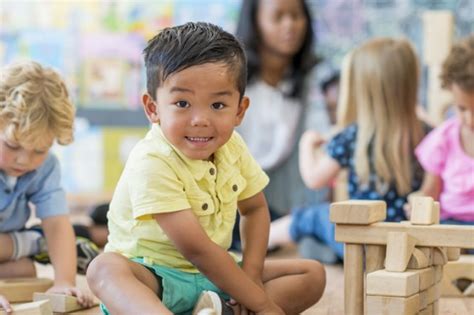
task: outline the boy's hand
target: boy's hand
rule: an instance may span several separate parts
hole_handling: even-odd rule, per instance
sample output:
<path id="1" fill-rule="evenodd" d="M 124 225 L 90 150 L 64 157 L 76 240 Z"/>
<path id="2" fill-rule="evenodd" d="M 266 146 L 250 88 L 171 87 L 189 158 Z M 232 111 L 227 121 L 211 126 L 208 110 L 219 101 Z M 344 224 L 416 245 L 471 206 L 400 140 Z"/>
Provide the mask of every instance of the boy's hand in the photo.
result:
<path id="1" fill-rule="evenodd" d="M 8 300 L 2 295 L 0 295 L 0 307 L 4 309 L 7 312 L 5 313 L 9 313 L 13 312 L 13 309 L 12 309 L 10 304 Z"/>
<path id="2" fill-rule="evenodd" d="M 83 292 L 82 290 L 76 287 L 70 285 L 62 284 L 56 284 L 48 290 L 47 293 L 63 294 L 67 295 L 74 296 L 77 298 L 78 303 L 82 306 L 86 308 L 92 307 L 94 304 L 93 298 L 91 294 Z"/>
<path id="3" fill-rule="evenodd" d="M 285 314 L 281 308 L 274 303 L 273 302 L 269 302 L 269 304 L 263 309 L 259 311 L 255 312 L 249 311 L 246 307 L 241 304 L 237 303 L 234 299 L 232 299 L 226 303 L 232 308 L 234 314 L 246 315 L 269 314 Z"/>

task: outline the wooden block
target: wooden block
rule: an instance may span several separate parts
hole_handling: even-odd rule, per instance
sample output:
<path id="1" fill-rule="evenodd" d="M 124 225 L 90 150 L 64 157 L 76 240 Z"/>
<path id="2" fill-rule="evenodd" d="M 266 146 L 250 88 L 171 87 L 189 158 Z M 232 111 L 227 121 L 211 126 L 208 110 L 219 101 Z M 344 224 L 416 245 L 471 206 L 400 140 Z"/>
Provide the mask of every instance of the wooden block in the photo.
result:
<path id="1" fill-rule="evenodd" d="M 441 282 L 444 273 L 444 269 L 443 265 L 436 265 L 438 266 L 433 266 L 433 267 L 435 271 L 435 283 L 437 283 Z"/>
<path id="2" fill-rule="evenodd" d="M 417 240 L 409 234 L 405 232 L 388 232 L 387 235 L 387 250 L 385 264 L 385 270 L 390 271 L 402 272 L 406 270 L 409 260 L 412 254 L 416 244 Z"/>
<path id="3" fill-rule="evenodd" d="M 460 257 L 460 248 L 449 247 L 448 249 L 447 247 L 447 255 L 448 261 L 457 261 Z"/>
<path id="4" fill-rule="evenodd" d="M 366 291 L 368 295 L 391 296 L 408 297 L 419 292 L 419 273 L 415 271 L 397 272 L 391 272 L 384 270 L 379 270 L 367 274 Z"/>
<path id="5" fill-rule="evenodd" d="M 435 315 L 439 315 L 439 301 L 437 301 L 433 303 L 432 306 L 433 306 L 432 310 L 432 314 Z"/>
<path id="6" fill-rule="evenodd" d="M 430 225 L 435 224 L 436 217 L 439 217 L 439 213 L 437 216 L 435 213 L 436 208 L 435 208 L 432 197 L 426 196 L 415 196 L 410 200 L 411 212 L 411 216 L 410 221 L 412 224 L 423 225 Z"/>
<path id="7" fill-rule="evenodd" d="M 414 248 L 413 254 L 412 254 L 408 263 L 407 267 L 411 269 L 420 269 L 427 268 L 430 264 L 428 258 L 420 249 L 416 248 Z"/>
<path id="8" fill-rule="evenodd" d="M 442 296 L 456 297 L 460 297 L 465 296 L 464 293 L 469 296 L 470 292 L 469 286 L 463 293 L 454 283 L 457 279 L 466 279 L 474 281 L 474 255 L 461 255 L 459 259 L 460 260 L 448 262 L 444 267 L 442 266 L 438 266 L 443 268 L 442 277 Z"/>
<path id="9" fill-rule="evenodd" d="M 423 308 L 425 309 L 420 310 L 418 314 L 419 315 L 433 315 L 431 314 L 432 310 L 431 311 L 427 308 Z"/>
<path id="10" fill-rule="evenodd" d="M 434 220 L 434 224 L 440 224 L 440 203 L 438 201 L 434 201 L 434 216 L 435 214 Z"/>
<path id="11" fill-rule="evenodd" d="M 472 283 L 463 291 L 463 295 L 466 296 L 470 297 L 474 297 L 474 282 Z"/>
<path id="12" fill-rule="evenodd" d="M 432 264 L 435 265 L 444 265 L 448 262 L 447 249 L 446 247 L 435 247 L 433 250 L 433 259 Z"/>
<path id="13" fill-rule="evenodd" d="M 428 294 L 428 290 L 424 290 L 419 292 L 419 307 L 420 309 L 424 309 L 427 308 L 429 303 L 428 302 L 429 299 Z"/>
<path id="14" fill-rule="evenodd" d="M 438 301 L 441 296 L 441 285 L 439 284 L 435 284 L 427 289 L 428 299 L 427 297 L 428 304 L 431 304 L 437 301 Z"/>
<path id="15" fill-rule="evenodd" d="M 34 302 L 26 303 L 22 304 L 12 305 L 13 313 L 10 314 L 15 315 L 53 315 L 51 304 L 49 301 L 36 301 L 38 302 Z M 0 315 L 6 315 L 7 313 L 2 310 L 0 310 Z"/>
<path id="16" fill-rule="evenodd" d="M 380 222 L 362 227 L 356 225 L 342 224 L 336 224 L 335 235 L 335 240 L 339 242 L 357 244 L 365 244 L 382 245 L 387 244 L 387 232 L 409 232 L 411 236 L 417 239 L 417 246 L 429 246 L 433 247 L 437 246 L 469 248 L 474 248 L 474 226 L 448 225 L 447 224 L 426 226 L 422 225 L 405 225 L 397 223 L 385 222 Z"/>
<path id="17" fill-rule="evenodd" d="M 345 314 L 354 315 L 363 315 L 364 311 L 364 294 L 363 255 L 364 250 L 363 245 L 346 243 L 344 247 L 344 306 Z"/>
<path id="18" fill-rule="evenodd" d="M 34 301 L 49 300 L 52 306 L 53 312 L 70 312 L 84 308 L 77 302 L 77 298 L 75 297 L 62 294 L 57 294 L 41 293 L 35 292 L 33 298 Z"/>
<path id="19" fill-rule="evenodd" d="M 369 273 L 374 271 L 379 270 L 384 268 L 384 263 L 386 252 L 386 246 L 382 245 L 367 245 L 365 249 L 365 269 L 366 273 Z"/>
<path id="20" fill-rule="evenodd" d="M 330 221 L 336 223 L 366 225 L 376 222 L 383 222 L 386 218 L 386 205 L 384 201 L 360 200 L 347 200 L 349 201 L 344 201 L 332 203 L 330 209 Z"/>
<path id="21" fill-rule="evenodd" d="M 429 247 L 417 246 L 418 249 L 423 252 L 423 254 L 427 257 L 428 261 L 428 265 L 430 266 L 432 265 L 433 257 L 433 247 Z"/>
<path id="22" fill-rule="evenodd" d="M 34 292 L 44 292 L 50 288 L 53 284 L 52 280 L 44 278 L 12 278 L 10 279 L 0 279 L 0 295 L 3 295 L 10 303 L 25 302 L 32 301 Z"/>
<path id="23" fill-rule="evenodd" d="M 367 297 L 367 315 L 410 315 L 417 314 L 419 307 L 419 293 L 406 298 L 400 297 L 373 296 L 369 295 Z"/>
<path id="24" fill-rule="evenodd" d="M 418 272 L 419 278 L 419 290 L 422 291 L 430 287 L 435 284 L 435 269 L 432 267 L 428 267 L 428 268 L 416 270 Z M 407 270 L 410 271 L 412 270 Z"/>

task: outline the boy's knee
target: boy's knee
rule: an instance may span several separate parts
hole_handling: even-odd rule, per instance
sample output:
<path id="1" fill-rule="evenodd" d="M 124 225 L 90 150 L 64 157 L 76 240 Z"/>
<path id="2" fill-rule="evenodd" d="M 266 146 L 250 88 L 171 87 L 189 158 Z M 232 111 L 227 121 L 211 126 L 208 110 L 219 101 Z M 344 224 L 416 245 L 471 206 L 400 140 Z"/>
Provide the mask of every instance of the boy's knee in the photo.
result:
<path id="1" fill-rule="evenodd" d="M 86 275 L 89 285 L 93 284 L 99 281 L 105 277 L 111 276 L 114 271 L 114 266 L 120 265 L 121 261 L 125 259 L 125 258 L 118 254 L 112 253 L 104 253 L 99 255 L 93 260 L 88 267 Z"/>
<path id="2" fill-rule="evenodd" d="M 319 299 L 322 295 L 324 291 L 326 284 L 326 272 L 324 266 L 320 262 L 312 260 L 308 260 L 306 261 L 308 273 L 308 280 L 309 290 L 313 291 L 313 295 Z"/>

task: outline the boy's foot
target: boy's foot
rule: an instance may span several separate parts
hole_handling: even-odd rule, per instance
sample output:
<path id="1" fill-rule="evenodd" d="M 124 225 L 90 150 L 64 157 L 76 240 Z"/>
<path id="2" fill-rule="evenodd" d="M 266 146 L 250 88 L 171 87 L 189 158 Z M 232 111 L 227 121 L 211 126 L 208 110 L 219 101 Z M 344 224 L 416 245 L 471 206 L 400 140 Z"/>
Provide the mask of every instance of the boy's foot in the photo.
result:
<path id="1" fill-rule="evenodd" d="M 326 264 L 335 264 L 339 262 L 339 259 L 335 252 L 328 246 L 319 240 L 311 236 L 306 236 L 298 241 L 298 250 L 300 257 L 308 259 L 318 260 L 320 262 Z"/>
<path id="2" fill-rule="evenodd" d="M 226 304 L 224 300 L 216 293 L 212 291 L 203 291 L 200 296 L 193 310 L 192 315 L 229 315 L 233 314 L 232 308 Z"/>
<path id="3" fill-rule="evenodd" d="M 85 274 L 88 266 L 93 259 L 99 254 L 99 250 L 97 246 L 90 240 L 86 238 L 80 237 L 76 237 L 77 261 L 77 270 L 79 274 Z M 38 262 L 44 264 L 50 263 L 50 259 L 46 245 L 44 237 L 40 238 L 40 246 L 41 250 L 39 254 L 33 256 L 33 259 Z"/>

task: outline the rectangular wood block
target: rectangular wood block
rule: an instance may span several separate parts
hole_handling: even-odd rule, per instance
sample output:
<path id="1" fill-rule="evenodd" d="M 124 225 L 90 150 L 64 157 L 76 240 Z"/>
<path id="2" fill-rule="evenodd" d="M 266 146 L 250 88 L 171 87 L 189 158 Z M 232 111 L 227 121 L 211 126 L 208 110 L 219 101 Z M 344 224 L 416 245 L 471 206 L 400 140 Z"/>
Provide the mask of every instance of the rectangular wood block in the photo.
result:
<path id="1" fill-rule="evenodd" d="M 441 225 L 432 225 L 428 226 L 422 225 L 404 225 L 399 223 L 383 222 L 379 222 L 362 227 L 358 225 L 340 224 L 336 224 L 335 235 L 335 240 L 339 242 L 358 244 L 367 244 L 380 245 L 387 244 L 387 232 L 407 232 L 417 239 L 417 246 L 439 246 L 469 248 L 474 248 L 474 226 L 449 225 L 445 224 Z"/>
<path id="2" fill-rule="evenodd" d="M 44 292 L 50 288 L 53 284 L 52 280 L 44 278 L 13 278 L 9 279 L 0 279 L 0 294 L 4 296 L 11 303 L 23 302 L 27 302 L 32 301 L 34 292 Z"/>
<path id="3" fill-rule="evenodd" d="M 431 267 L 428 267 L 428 268 L 416 270 L 418 272 L 419 278 L 419 290 L 422 291 L 430 287 L 435 284 L 435 268 Z"/>
<path id="4" fill-rule="evenodd" d="M 367 315 L 413 315 L 418 313 L 419 307 L 419 293 L 406 298 L 400 297 L 375 296 L 367 295 Z"/>
<path id="5" fill-rule="evenodd" d="M 447 253 L 448 261 L 457 261 L 460 257 L 460 248 L 450 247 L 447 249 Z"/>
<path id="6" fill-rule="evenodd" d="M 13 311 L 12 315 L 53 315 L 51 304 L 49 301 L 36 301 L 38 302 L 33 302 L 21 304 L 14 305 L 12 306 L 13 310 Z M 0 309 L 0 315 L 7 315 L 7 313 Z"/>
<path id="7" fill-rule="evenodd" d="M 451 47 L 454 30 L 454 19 L 453 14 L 449 11 L 438 10 L 434 11 L 428 11 L 424 12 L 422 17 L 423 21 L 423 59 L 424 63 L 430 65 L 437 64 L 441 64 L 449 53 Z"/>
<path id="8" fill-rule="evenodd" d="M 361 225 L 367 225 L 376 222 L 383 222 L 386 218 L 386 205 L 384 201 L 360 200 L 351 200 L 347 201 L 337 202 L 331 204 L 330 211 L 330 222 L 339 223 Z"/>
<path id="9" fill-rule="evenodd" d="M 414 250 L 417 240 L 410 235 L 406 232 L 387 232 L 387 246 L 385 264 L 385 270 L 390 271 L 402 272 L 406 270 L 410 258 Z"/>
<path id="10" fill-rule="evenodd" d="M 77 298 L 75 297 L 62 294 L 37 293 L 34 293 L 33 300 L 36 301 L 46 300 L 50 301 L 52 308 L 54 312 L 70 312 L 84 308 L 77 302 Z"/>
<path id="11" fill-rule="evenodd" d="M 435 213 L 436 209 L 434 205 L 433 198 L 428 196 L 415 196 L 410 199 L 411 215 L 410 220 L 412 224 L 423 225 L 431 225 L 436 223 L 435 220 L 440 215 Z"/>
<path id="12" fill-rule="evenodd" d="M 403 272 L 391 272 L 384 270 L 379 270 L 367 274 L 366 290 L 368 295 L 391 296 L 408 297 L 419 292 L 419 274 L 416 270 Z"/>

